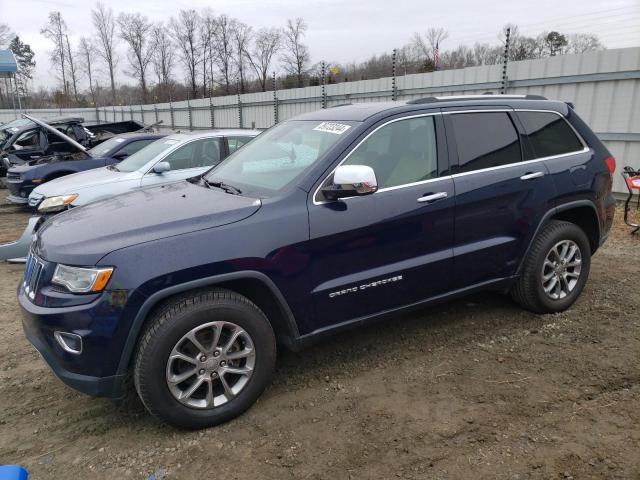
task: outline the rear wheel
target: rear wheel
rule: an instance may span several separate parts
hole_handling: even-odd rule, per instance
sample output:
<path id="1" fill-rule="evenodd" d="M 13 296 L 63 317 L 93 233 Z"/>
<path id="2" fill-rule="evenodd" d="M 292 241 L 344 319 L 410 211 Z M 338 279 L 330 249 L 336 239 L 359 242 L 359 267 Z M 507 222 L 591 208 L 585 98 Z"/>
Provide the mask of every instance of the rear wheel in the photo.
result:
<path id="1" fill-rule="evenodd" d="M 188 428 L 200 428 L 219 424 L 238 416 L 255 402 L 269 382 L 275 364 L 276 350 L 274 334 L 264 314 L 245 297 L 226 290 L 213 290 L 194 293 L 178 298 L 163 308 L 152 318 L 142 338 L 135 358 L 134 379 L 136 389 L 144 405 L 151 413 L 167 423 Z"/>
<path id="2" fill-rule="evenodd" d="M 519 279 L 512 289 L 511 294 L 514 300 L 523 307 L 537 313 L 551 313 L 563 311 L 571 306 L 579 296 L 587 280 L 590 268 L 591 251 L 589 242 L 583 230 L 570 222 L 554 220 L 542 228 L 534 240 L 533 244 L 524 261 Z"/>

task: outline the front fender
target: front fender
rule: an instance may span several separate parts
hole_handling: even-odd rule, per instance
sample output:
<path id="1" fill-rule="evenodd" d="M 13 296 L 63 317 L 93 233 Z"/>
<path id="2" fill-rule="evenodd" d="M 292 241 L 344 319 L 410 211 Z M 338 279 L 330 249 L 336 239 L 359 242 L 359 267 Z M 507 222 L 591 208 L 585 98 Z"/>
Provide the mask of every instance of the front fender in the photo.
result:
<path id="1" fill-rule="evenodd" d="M 272 292 L 281 309 L 288 329 L 289 347 L 296 350 L 300 341 L 300 336 L 296 322 L 292 312 L 284 297 L 278 288 L 268 276 L 260 272 L 254 271 L 238 271 L 199 279 L 171 286 L 155 292 L 145 300 L 136 315 L 132 323 L 123 349 L 117 373 L 118 375 L 126 373 L 147 317 L 151 310 L 163 300 L 171 296 L 194 289 L 206 287 L 212 287 L 226 282 L 247 279 L 259 280 Z"/>

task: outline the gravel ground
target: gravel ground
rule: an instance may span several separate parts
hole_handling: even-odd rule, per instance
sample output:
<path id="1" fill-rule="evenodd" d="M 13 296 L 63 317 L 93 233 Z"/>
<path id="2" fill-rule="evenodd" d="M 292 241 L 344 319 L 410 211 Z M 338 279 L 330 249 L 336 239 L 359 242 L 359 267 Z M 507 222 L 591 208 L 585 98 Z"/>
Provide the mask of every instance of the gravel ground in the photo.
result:
<path id="1" fill-rule="evenodd" d="M 567 313 L 539 316 L 520 310 L 508 298 L 486 293 L 334 337 L 300 353 L 281 352 L 274 381 L 256 405 L 241 417 L 221 427 L 193 433 L 159 425 L 137 402 L 123 407 L 79 394 L 57 380 L 24 337 L 14 290 L 21 275 L 21 265 L 0 264 L 0 461 L 26 465 L 34 479 L 86 478 L 115 479 L 187 479 L 200 477 L 280 479 L 443 478 L 537 479 L 562 478 L 640 479 L 640 236 L 631 237 L 618 217 L 611 239 L 594 257 L 590 279 L 580 299 Z M 17 237 L 28 220 L 27 212 L 0 204 L 0 242 Z"/>

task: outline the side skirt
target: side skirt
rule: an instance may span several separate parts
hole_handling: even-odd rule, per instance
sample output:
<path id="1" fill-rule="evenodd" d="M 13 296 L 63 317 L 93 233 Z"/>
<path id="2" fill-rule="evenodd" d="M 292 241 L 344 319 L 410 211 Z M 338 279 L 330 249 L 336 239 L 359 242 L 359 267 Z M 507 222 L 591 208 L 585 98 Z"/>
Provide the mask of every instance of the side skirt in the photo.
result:
<path id="1" fill-rule="evenodd" d="M 418 301 L 404 306 L 382 311 L 374 314 L 356 318 L 334 325 L 322 328 L 301 336 L 297 340 L 296 345 L 292 349 L 297 351 L 333 334 L 342 331 L 356 328 L 365 324 L 381 321 L 394 317 L 401 313 L 405 313 L 442 303 L 480 291 L 490 290 L 507 292 L 518 276 L 503 278 L 491 280 Z"/>

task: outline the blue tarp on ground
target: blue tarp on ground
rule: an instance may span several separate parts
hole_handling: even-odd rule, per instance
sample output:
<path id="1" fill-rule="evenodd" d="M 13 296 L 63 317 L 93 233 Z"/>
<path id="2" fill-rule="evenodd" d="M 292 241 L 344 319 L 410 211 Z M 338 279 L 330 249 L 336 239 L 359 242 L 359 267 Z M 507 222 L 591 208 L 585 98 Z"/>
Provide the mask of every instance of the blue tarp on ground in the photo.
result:
<path id="1" fill-rule="evenodd" d="M 12 74 L 17 72 L 17 64 L 15 58 L 13 54 L 10 50 L 0 50 L 0 77 L 7 77 Z"/>

